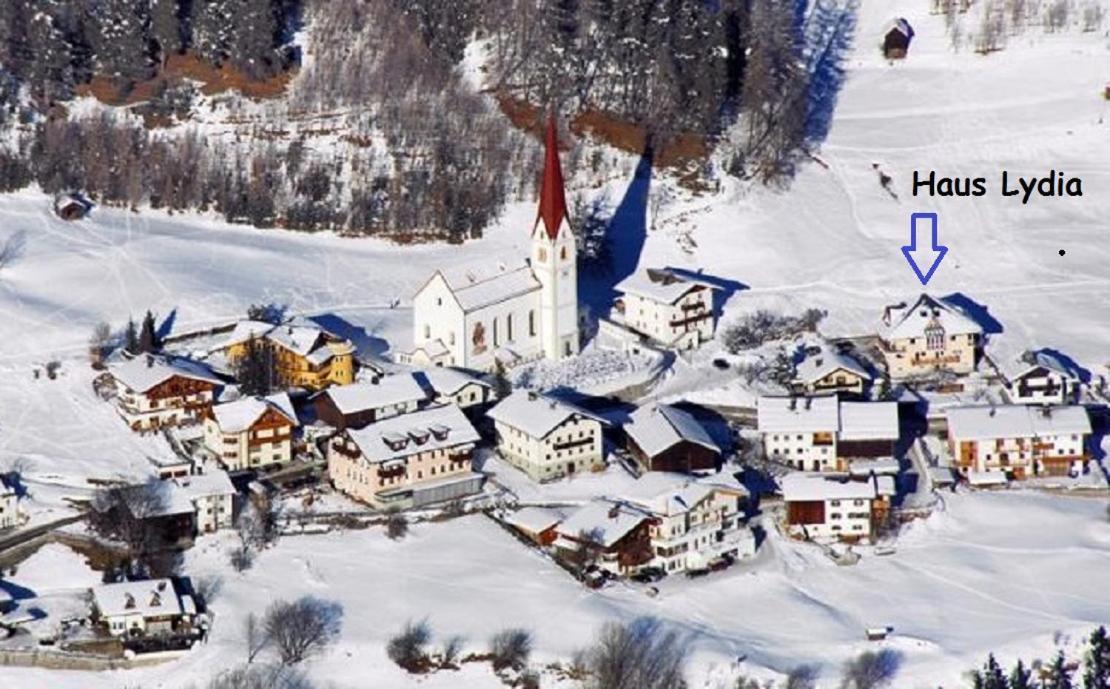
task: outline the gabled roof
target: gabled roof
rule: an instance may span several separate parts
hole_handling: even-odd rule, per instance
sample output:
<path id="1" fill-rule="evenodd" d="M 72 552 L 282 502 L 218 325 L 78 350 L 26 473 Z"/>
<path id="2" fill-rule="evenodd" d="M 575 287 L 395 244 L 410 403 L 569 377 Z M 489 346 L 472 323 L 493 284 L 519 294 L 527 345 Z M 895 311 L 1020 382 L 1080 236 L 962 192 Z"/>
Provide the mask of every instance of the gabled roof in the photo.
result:
<path id="1" fill-rule="evenodd" d="M 291 401 L 287 393 L 281 392 L 265 397 L 250 397 L 223 404 L 215 405 L 211 410 L 222 433 L 238 433 L 249 429 L 263 414 L 272 409 L 279 413 L 296 426 L 298 421 Z"/>
<path id="2" fill-rule="evenodd" d="M 222 381 L 206 366 L 198 362 L 180 357 L 170 357 L 154 355 L 139 355 L 133 359 L 109 368 L 114 379 L 134 392 L 143 393 L 176 376 L 221 385 Z"/>
<path id="3" fill-rule="evenodd" d="M 506 523 L 530 533 L 537 534 L 556 526 L 564 519 L 564 515 L 556 510 L 542 507 L 528 506 L 511 513 L 505 518 Z"/>
<path id="4" fill-rule="evenodd" d="M 476 443 L 481 437 L 456 405 L 444 405 L 421 411 L 389 418 L 369 425 L 361 429 L 348 429 L 346 433 L 359 449 L 365 459 L 372 463 L 379 463 L 425 452 L 456 447 L 460 445 Z"/>
<path id="5" fill-rule="evenodd" d="M 800 433 L 837 432 L 839 440 L 896 440 L 899 436 L 898 405 L 894 402 L 853 402 L 841 401 L 834 395 L 809 397 L 763 397 L 758 400 L 757 415 L 758 430 L 762 433 Z"/>
<path id="6" fill-rule="evenodd" d="M 323 364 L 335 355 L 330 348 L 324 346 L 328 337 L 338 342 L 343 339 L 328 332 L 318 325 L 309 320 L 298 317 L 277 325 L 263 321 L 243 320 L 238 322 L 230 335 L 217 349 L 222 349 L 246 342 L 252 338 L 268 340 L 317 364 Z"/>
<path id="7" fill-rule="evenodd" d="M 211 471 L 204 474 L 184 476 L 173 480 L 177 489 L 192 499 L 217 496 L 234 495 L 236 491 L 226 471 Z"/>
<path id="8" fill-rule="evenodd" d="M 183 613 L 182 603 L 171 580 L 165 578 L 161 579 L 104 584 L 92 588 L 95 606 L 103 616 L 114 616 L 138 614 L 147 617 L 169 615 L 179 615 Z"/>
<path id="9" fill-rule="evenodd" d="M 838 398 L 834 396 L 802 397 L 760 397 L 757 403 L 757 422 L 758 430 L 763 433 L 786 432 L 836 432 L 839 428 Z"/>
<path id="10" fill-rule="evenodd" d="M 438 271 L 464 312 L 469 313 L 512 298 L 539 290 L 541 286 L 529 265 L 524 263 L 513 266 L 501 264 L 484 268 L 462 267 Z"/>
<path id="11" fill-rule="evenodd" d="M 517 429 L 534 438 L 543 438 L 568 420 L 576 416 L 595 420 L 605 425 L 609 425 L 606 420 L 573 404 L 543 394 L 522 390 L 517 390 L 486 413 L 488 417 Z"/>
<path id="12" fill-rule="evenodd" d="M 578 538 L 580 534 L 588 534 L 592 541 L 605 548 L 613 546 L 643 523 L 652 518 L 649 514 L 632 506 L 621 503 L 599 500 L 588 504 L 573 513 L 557 527 L 558 533 L 571 538 Z"/>
<path id="13" fill-rule="evenodd" d="M 412 374 L 402 373 L 383 377 L 376 383 L 359 383 L 342 386 L 332 386 L 320 394 L 330 398 L 341 414 L 348 415 L 410 402 L 422 402 L 428 399 L 427 393 Z"/>
<path id="14" fill-rule="evenodd" d="M 983 334 L 982 327 L 956 306 L 923 293 L 911 307 L 900 306 L 890 307 L 884 318 L 884 329 L 883 336 L 887 339 L 899 339 L 925 337 L 925 329 L 935 323 L 941 327 L 947 336 L 963 334 Z"/>
<path id="15" fill-rule="evenodd" d="M 835 478 L 819 474 L 793 472 L 781 478 L 781 488 L 785 502 L 830 500 L 831 499 L 874 499 L 877 493 L 876 484 L 871 480 L 850 480 Z"/>
<path id="16" fill-rule="evenodd" d="M 981 440 L 1001 438 L 1026 438 L 1073 434 L 1090 434 L 1091 428 L 1089 416 L 1083 406 L 1063 405 L 1032 408 L 1025 405 L 998 405 L 994 406 L 971 406 L 950 408 L 947 412 L 948 430 L 950 437 L 961 440 Z"/>
<path id="17" fill-rule="evenodd" d="M 696 444 L 715 452 L 721 452 L 719 448 L 699 422 L 689 413 L 676 407 L 664 404 L 641 407 L 631 414 L 629 421 L 624 430 L 640 449 L 650 456 L 655 456 L 684 441 Z"/>
<path id="18" fill-rule="evenodd" d="M 1075 366 L 1062 360 L 1059 356 L 1051 352 L 1043 350 L 1038 350 L 1033 352 L 1029 352 L 1004 367 L 1003 373 L 1010 382 L 1023 378 L 1041 369 L 1057 374 L 1066 379 L 1081 380 L 1082 376 Z"/>
<path id="19" fill-rule="evenodd" d="M 840 422 L 839 440 L 897 440 L 899 436 L 898 404 L 894 402 L 847 402 L 842 401 L 839 406 Z"/>
<path id="20" fill-rule="evenodd" d="M 872 377 L 861 364 L 849 356 L 830 349 L 824 349 L 818 353 L 808 356 L 796 367 L 796 378 L 804 383 L 809 384 L 817 382 L 837 370 L 844 370 L 855 374 L 866 380 L 871 380 Z"/>
<path id="21" fill-rule="evenodd" d="M 633 273 L 616 285 L 615 291 L 625 294 L 633 294 L 655 302 L 673 304 L 693 289 L 700 287 L 715 290 L 721 288 L 711 282 L 699 280 L 687 273 L 680 274 L 674 270 L 650 268 Z"/>
<path id="22" fill-rule="evenodd" d="M 453 395 L 472 383 L 492 390 L 493 385 L 487 380 L 471 373 L 459 369 L 447 367 L 433 367 L 418 371 L 413 374 L 417 381 L 425 383 L 425 388 L 434 394 L 445 395 Z"/>

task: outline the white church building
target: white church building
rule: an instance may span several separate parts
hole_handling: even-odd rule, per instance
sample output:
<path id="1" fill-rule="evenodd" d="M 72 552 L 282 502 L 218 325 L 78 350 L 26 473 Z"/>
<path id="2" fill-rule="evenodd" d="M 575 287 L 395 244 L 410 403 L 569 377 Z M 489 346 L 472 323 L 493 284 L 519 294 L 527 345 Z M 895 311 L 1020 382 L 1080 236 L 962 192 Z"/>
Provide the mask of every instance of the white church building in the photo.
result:
<path id="1" fill-rule="evenodd" d="M 557 361 L 579 353 L 576 241 L 568 220 L 555 121 L 552 117 L 547 126 L 545 161 L 537 219 L 532 230 L 530 256 L 518 265 L 495 265 L 483 270 L 469 269 L 437 270 L 414 297 L 414 337 L 412 350 L 399 354 L 400 363 L 422 366 L 455 366 L 492 372 L 500 364 L 507 367 L 543 358 Z"/>

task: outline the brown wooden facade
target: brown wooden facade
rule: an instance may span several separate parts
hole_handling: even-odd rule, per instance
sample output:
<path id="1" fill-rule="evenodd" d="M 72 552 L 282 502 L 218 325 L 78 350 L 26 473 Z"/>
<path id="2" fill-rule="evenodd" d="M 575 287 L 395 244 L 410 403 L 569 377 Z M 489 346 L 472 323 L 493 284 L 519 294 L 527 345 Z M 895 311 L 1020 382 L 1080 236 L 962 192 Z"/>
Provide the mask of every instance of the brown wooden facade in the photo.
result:
<path id="1" fill-rule="evenodd" d="M 686 473 L 703 470 L 716 470 L 720 461 L 720 453 L 699 444 L 687 441 L 681 441 L 660 453 L 649 455 L 629 437 L 627 441 L 627 449 L 643 470 Z"/>

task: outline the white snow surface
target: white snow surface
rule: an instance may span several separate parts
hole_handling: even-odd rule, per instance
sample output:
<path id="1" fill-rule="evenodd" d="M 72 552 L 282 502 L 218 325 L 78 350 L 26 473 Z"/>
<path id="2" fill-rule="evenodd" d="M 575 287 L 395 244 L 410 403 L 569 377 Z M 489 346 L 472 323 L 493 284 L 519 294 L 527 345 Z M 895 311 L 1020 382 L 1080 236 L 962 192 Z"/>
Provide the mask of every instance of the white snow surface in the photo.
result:
<path id="1" fill-rule="evenodd" d="M 588 591 L 484 517 L 414 525 L 410 537 L 395 543 L 376 530 L 284 538 L 241 575 L 226 564 L 231 535 L 203 537 L 187 558 L 186 572 L 222 577 L 211 641 L 166 666 L 92 674 L 5 667 L 0 687 L 177 689 L 196 684 L 245 658 L 241 626 L 247 611 L 261 612 L 272 600 L 310 593 L 339 601 L 346 611 L 341 642 L 307 666 L 321 686 L 485 689 L 503 686 L 483 667 L 417 682 L 384 657 L 385 641 L 408 620 L 429 617 L 439 639 L 464 634 L 469 650 L 484 651 L 490 635 L 509 625 L 533 629 L 539 662 L 567 658 L 605 621 L 654 614 L 691 635 L 690 677 L 693 687 L 727 687 L 737 656 L 746 655 L 743 670 L 770 676 L 804 662 L 823 666 L 822 686 L 836 686 L 839 664 L 860 651 L 882 646 L 862 640 L 865 627 L 889 625 L 896 631 L 884 644 L 905 653 L 897 687 L 954 687 L 992 651 L 1007 666 L 1018 657 L 1048 657 L 1060 642 L 1074 655 L 1080 637 L 1110 618 L 1110 531 L 1103 500 L 1020 491 L 944 495 L 943 510 L 904 529 L 894 555 L 864 558 L 854 567 L 838 567 L 812 547 L 781 540 L 772 524 L 756 561 L 696 580 L 665 581 L 654 599 L 632 584 Z M 990 334 L 990 349 L 1003 361 L 1030 347 L 1059 349 L 1096 374 L 1104 373 L 1110 329 L 1105 231 L 1110 205 L 1110 104 L 1100 97 L 1110 62 L 1106 36 L 1029 32 L 990 57 L 949 50 L 942 23 L 922 0 L 863 0 L 857 40 L 831 133 L 816 163 L 804 165 L 789 191 L 750 188 L 726 179 L 720 196 L 681 197 L 659 214 L 638 265 L 693 265 L 749 286 L 731 298 L 723 318 L 764 307 L 796 313 L 809 306 L 829 310 L 825 335 L 874 333 L 884 305 L 916 298 L 922 288 L 902 257 L 912 211 L 937 211 L 941 242 L 951 249 L 928 289 L 938 296 L 959 293 L 986 307 L 1003 332 Z M 287 303 L 291 312 L 322 319 L 370 356 L 405 347 L 411 336 L 411 296 L 438 268 L 518 261 L 526 254 L 534 204 L 513 204 L 483 239 L 460 246 L 395 246 L 381 241 L 231 227 L 208 218 L 98 208 L 88 220 L 67 224 L 50 214 L 51 198 L 32 191 L 0 196 L 0 241 L 26 231 L 25 253 L 0 273 L 0 465 L 27 456 L 31 514 L 37 521 L 67 513 L 63 498 L 89 496 L 88 478 L 149 475 L 148 457 L 173 458 L 162 438 L 135 436 L 94 392 L 85 349 L 94 324 L 105 319 L 117 329 L 150 307 L 180 332 L 237 320 L 251 303 Z M 1028 176 L 1063 170 L 1084 179 L 1084 198 L 1018 200 L 997 195 L 1001 170 Z M 954 176 L 987 176 L 992 193 L 979 199 L 912 197 L 913 169 Z M 633 481 L 612 471 L 545 488 L 514 477 L 526 499 L 539 503 L 551 495 L 587 498 Z M 875 43 L 893 16 L 905 16 L 918 32 L 908 60 L 891 66 L 880 58 Z M 679 362 L 690 369 L 683 392 L 705 392 L 736 379 Z M 52 574 L 30 560 L 15 581 L 32 590 L 50 590 Z M 893 177 L 897 201 L 879 186 L 873 162 Z M 63 363 L 57 381 L 32 375 L 55 358 Z M 652 191 L 674 188 L 672 180 L 656 175 Z M 730 387 L 719 401 L 739 400 L 742 392 Z M 630 179 L 609 184 L 618 199 Z"/>

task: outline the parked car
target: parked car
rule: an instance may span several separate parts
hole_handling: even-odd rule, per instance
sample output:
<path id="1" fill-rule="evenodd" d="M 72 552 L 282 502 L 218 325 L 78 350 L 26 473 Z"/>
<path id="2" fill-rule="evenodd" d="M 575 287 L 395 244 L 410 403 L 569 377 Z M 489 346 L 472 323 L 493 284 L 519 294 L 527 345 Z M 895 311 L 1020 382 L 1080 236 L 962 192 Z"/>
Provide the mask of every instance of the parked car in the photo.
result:
<path id="1" fill-rule="evenodd" d="M 666 572 L 662 569 L 658 567 L 645 567 L 631 577 L 632 580 L 641 583 L 654 583 L 659 581 L 666 576 Z"/>

